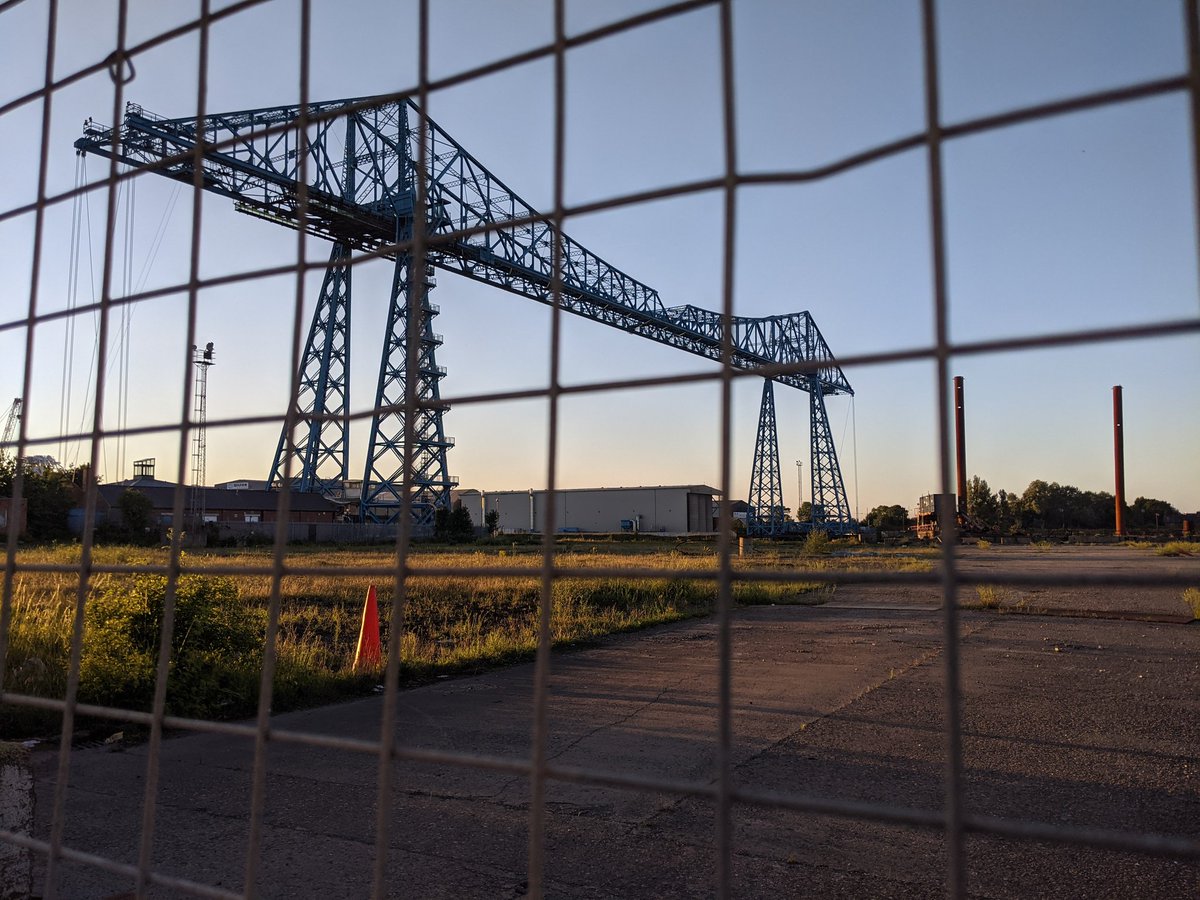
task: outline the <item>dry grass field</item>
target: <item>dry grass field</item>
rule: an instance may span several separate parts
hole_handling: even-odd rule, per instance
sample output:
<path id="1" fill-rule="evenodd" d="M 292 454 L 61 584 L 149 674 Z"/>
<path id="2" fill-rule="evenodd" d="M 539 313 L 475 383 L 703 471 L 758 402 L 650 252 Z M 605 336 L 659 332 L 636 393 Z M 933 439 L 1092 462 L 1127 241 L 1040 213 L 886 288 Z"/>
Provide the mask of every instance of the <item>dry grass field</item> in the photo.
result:
<path id="1" fill-rule="evenodd" d="M 536 544 L 487 542 L 465 547 L 418 546 L 407 556 L 402 626 L 395 615 L 396 557 L 390 548 L 289 547 L 281 580 L 272 709 L 277 712 L 313 706 L 373 691 L 380 672 L 355 670 L 353 662 L 365 594 L 376 585 L 385 647 L 398 635 L 402 683 L 409 685 L 527 660 L 536 652 L 543 548 Z M 173 715 L 228 719 L 252 715 L 257 707 L 274 560 L 269 548 L 186 551 L 177 596 L 167 708 Z M 709 614 L 715 608 L 717 556 L 714 542 L 594 541 L 568 537 L 556 543 L 551 626 L 555 647 L 580 646 L 607 635 Z M 164 548 L 98 547 L 85 596 L 79 694 L 81 702 L 147 711 L 153 694 L 169 552 Z M 733 559 L 735 604 L 939 604 L 941 591 L 936 585 L 831 585 L 829 572 L 930 572 L 941 553 L 933 547 L 878 548 L 818 541 L 803 543 L 757 543 L 751 556 Z M 65 697 L 79 586 L 77 547 L 22 549 L 14 583 L 5 678 L 5 690 L 51 698 Z M 1057 568 L 1082 554 L 1100 555 L 1083 565 L 1193 565 L 1191 544 L 1165 548 L 986 548 L 963 551 L 967 572 L 1040 564 Z M 1006 613 L 1040 611 L 1058 601 L 1043 592 L 1021 592 L 984 585 L 960 593 L 962 607 Z M 8 704 L 0 707 L 0 732 L 9 737 L 52 734 L 60 720 L 56 713 Z M 1152 605 L 1200 615 L 1197 588 L 1166 590 Z M 1102 610 L 1096 591 L 1060 591 L 1062 604 Z M 821 573 L 827 580 L 804 580 L 807 573 Z M 752 568 L 754 578 L 737 578 Z"/>
<path id="2" fill-rule="evenodd" d="M 539 545 L 488 544 L 467 548 L 419 548 L 409 556 L 402 629 L 393 618 L 395 553 L 385 548 L 290 548 L 280 586 L 274 711 L 301 708 L 371 691 L 379 673 L 352 668 L 362 608 L 368 586 L 377 585 L 384 644 L 399 633 L 402 680 L 410 684 L 531 658 L 536 648 L 541 581 L 529 572 L 542 562 Z M 232 718 L 251 715 L 256 707 L 274 560 L 270 549 L 186 551 L 178 593 L 167 710 L 174 715 Z M 687 576 L 716 570 L 715 544 L 683 541 L 672 545 L 566 539 L 556 547 L 556 566 L 564 575 L 553 583 L 552 636 L 556 646 L 577 645 L 607 635 L 712 612 L 716 595 L 714 580 Z M 150 708 L 166 580 L 163 573 L 170 557 L 166 549 L 98 547 L 92 564 L 102 569 L 129 568 L 133 573 L 95 572 L 87 582 L 79 700 L 134 709 Z M 80 579 L 67 571 L 31 571 L 25 567 L 79 566 L 78 547 L 23 549 L 14 584 L 5 685 L 11 691 L 61 699 L 65 694 Z M 790 573 L 788 582 L 734 581 L 736 604 L 822 603 L 830 589 L 817 582 L 795 581 L 797 572 L 834 569 L 930 570 L 937 552 L 921 549 L 867 553 L 818 543 L 763 546 L 751 558 L 754 569 Z M 0 730 L 12 737 L 53 731 L 58 715 L 14 706 L 0 707 Z M 634 566 L 648 577 L 616 577 L 612 571 Z M 735 575 L 752 564 L 735 559 Z"/>

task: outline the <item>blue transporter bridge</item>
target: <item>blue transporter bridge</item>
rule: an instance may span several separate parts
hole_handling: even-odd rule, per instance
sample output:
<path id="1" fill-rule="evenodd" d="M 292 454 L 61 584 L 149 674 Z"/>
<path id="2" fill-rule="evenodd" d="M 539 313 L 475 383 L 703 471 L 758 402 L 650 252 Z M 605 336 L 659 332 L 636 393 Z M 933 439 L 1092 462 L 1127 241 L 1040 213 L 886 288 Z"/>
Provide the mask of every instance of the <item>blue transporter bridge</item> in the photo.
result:
<path id="1" fill-rule="evenodd" d="M 523 201 L 409 99 L 370 97 L 180 118 L 162 118 L 130 103 L 118 128 L 88 123 L 76 147 L 228 197 L 239 211 L 328 240 L 332 249 L 301 359 L 291 427 L 284 423 L 268 479 L 272 487 L 337 495 L 350 480 L 350 338 L 353 256 L 365 253 L 392 259 L 394 268 L 358 508 L 361 521 L 395 523 L 406 512 L 418 532 L 431 528 L 438 509 L 449 508 L 453 480 L 446 459 L 454 440 L 446 435 L 440 382 L 446 371 L 435 359 L 443 338 L 432 327 L 439 308 L 428 299 L 440 268 L 550 305 L 557 287 L 563 310 L 713 360 L 721 360 L 727 337 L 736 369 L 791 366 L 765 383 L 751 491 L 749 528 L 758 535 L 784 531 L 772 384 L 777 383 L 809 393 L 812 420 L 812 496 L 823 527 L 840 532 L 853 526 L 824 407 L 826 395 L 853 392 L 808 311 L 764 318 L 731 317 L 690 305 L 666 307 L 654 289 L 611 265 L 554 227 L 552 220 Z"/>

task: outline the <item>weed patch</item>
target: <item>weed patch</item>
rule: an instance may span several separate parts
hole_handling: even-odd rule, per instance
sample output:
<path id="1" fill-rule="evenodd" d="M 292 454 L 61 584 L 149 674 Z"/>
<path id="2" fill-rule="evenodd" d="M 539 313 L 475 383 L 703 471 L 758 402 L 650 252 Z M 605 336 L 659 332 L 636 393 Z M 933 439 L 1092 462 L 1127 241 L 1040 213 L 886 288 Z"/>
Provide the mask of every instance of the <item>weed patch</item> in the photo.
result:
<path id="1" fill-rule="evenodd" d="M 1155 551 L 1156 555 L 1160 556 L 1173 557 L 1192 556 L 1200 553 L 1200 545 L 1192 542 L 1180 541 L 1172 541 L 1157 547 Z"/>
<path id="2" fill-rule="evenodd" d="M 1190 609 L 1194 619 L 1200 619 L 1200 589 L 1194 588 L 1187 588 L 1183 594 L 1183 599 L 1185 603 Z"/>
<path id="3" fill-rule="evenodd" d="M 979 606 L 984 609 L 994 609 L 999 607 L 1001 602 L 1002 591 L 994 586 L 990 585 L 980 585 L 976 588 Z"/>
<path id="4" fill-rule="evenodd" d="M 964 606 L 972 607 L 977 609 L 1005 611 L 1010 610 L 1026 610 L 1026 604 L 1023 598 L 1013 602 L 1015 596 L 1009 590 L 993 585 L 978 585 L 976 588 L 977 600 L 976 604 L 964 604 Z"/>

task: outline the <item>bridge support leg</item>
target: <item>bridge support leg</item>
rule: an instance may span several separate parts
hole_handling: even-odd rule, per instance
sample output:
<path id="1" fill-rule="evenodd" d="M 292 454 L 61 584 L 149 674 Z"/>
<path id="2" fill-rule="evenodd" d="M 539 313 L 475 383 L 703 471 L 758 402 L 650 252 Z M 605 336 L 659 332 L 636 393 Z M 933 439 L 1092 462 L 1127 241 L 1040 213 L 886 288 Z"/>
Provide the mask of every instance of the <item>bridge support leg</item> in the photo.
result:
<path id="1" fill-rule="evenodd" d="M 340 491 L 348 475 L 349 392 L 351 283 L 350 248 L 342 243 L 334 243 L 299 368 L 299 388 L 295 406 L 300 412 L 291 441 L 284 424 L 268 479 L 269 487 L 278 489 L 283 486 L 286 462 L 291 457 L 291 485 L 299 491 L 329 492 Z"/>
<path id="2" fill-rule="evenodd" d="M 852 521 L 837 455 L 828 420 L 820 378 L 816 374 L 808 377 L 809 387 L 810 413 L 812 526 L 840 533 L 851 531 Z"/>
<path id="3" fill-rule="evenodd" d="M 767 379 L 764 383 L 750 485 L 749 509 L 747 516 L 747 532 L 752 535 L 771 535 L 782 534 L 786 528 L 784 517 L 776 419 L 772 380 Z"/>
<path id="4" fill-rule="evenodd" d="M 442 339 L 432 331 L 432 320 L 439 310 L 428 301 L 428 290 L 435 284 L 431 268 L 419 273 L 414 272 L 411 257 L 406 254 L 397 258 L 360 504 L 363 521 L 394 523 L 401 517 L 403 491 L 409 491 L 415 534 L 431 533 L 438 509 L 450 509 L 450 490 L 458 483 L 448 475 L 447 451 L 454 441 L 445 436 L 442 417 L 449 406 L 441 401 L 439 384 L 446 371 L 436 364 L 435 352 Z M 415 378 L 416 409 L 405 409 L 407 379 Z M 409 371 L 409 335 L 416 335 L 415 371 Z M 411 469 L 405 458 L 411 454 Z M 408 446 L 410 425 L 412 444 Z"/>

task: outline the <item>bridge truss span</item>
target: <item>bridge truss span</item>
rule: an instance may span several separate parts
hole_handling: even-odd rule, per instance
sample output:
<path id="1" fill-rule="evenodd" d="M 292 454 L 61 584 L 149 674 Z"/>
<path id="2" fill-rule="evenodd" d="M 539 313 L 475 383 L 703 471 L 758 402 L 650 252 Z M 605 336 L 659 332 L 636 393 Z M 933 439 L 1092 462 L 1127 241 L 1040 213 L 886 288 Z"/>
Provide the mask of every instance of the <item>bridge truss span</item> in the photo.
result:
<path id="1" fill-rule="evenodd" d="M 448 507 L 454 480 L 449 476 L 439 382 L 445 371 L 433 359 L 440 338 L 429 327 L 438 309 L 427 301 L 435 267 L 551 305 L 557 287 L 563 310 L 713 360 L 721 360 L 728 335 L 733 367 L 751 372 L 772 366 L 771 381 L 810 393 L 810 405 L 824 422 L 824 397 L 854 392 L 808 311 L 764 317 L 732 317 L 691 305 L 665 306 L 657 291 L 582 246 L 521 198 L 408 99 L 354 98 L 329 102 L 212 114 L 204 118 L 162 118 L 132 103 L 115 130 L 89 122 L 75 147 L 190 184 L 199 176 L 204 189 L 232 200 L 240 211 L 329 240 L 334 246 L 301 362 L 295 406 L 295 430 L 282 432 L 269 475 L 272 486 L 328 493 L 349 477 L 348 416 L 352 253 L 369 253 L 390 258 L 395 268 L 358 514 L 366 521 L 396 522 L 407 495 L 416 527 L 431 527 L 437 509 Z M 809 470 L 821 473 L 848 510 L 832 441 L 813 441 L 813 451 L 824 454 Z M 421 404 L 412 424 L 396 413 L 408 385 Z M 413 274 L 413 234 L 422 235 L 429 272 Z M 407 366 L 409 335 L 419 336 L 416 372 Z M 782 506 L 782 496 L 767 499 L 772 509 Z M 756 530 L 756 512 L 751 508 L 748 524 Z"/>

